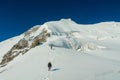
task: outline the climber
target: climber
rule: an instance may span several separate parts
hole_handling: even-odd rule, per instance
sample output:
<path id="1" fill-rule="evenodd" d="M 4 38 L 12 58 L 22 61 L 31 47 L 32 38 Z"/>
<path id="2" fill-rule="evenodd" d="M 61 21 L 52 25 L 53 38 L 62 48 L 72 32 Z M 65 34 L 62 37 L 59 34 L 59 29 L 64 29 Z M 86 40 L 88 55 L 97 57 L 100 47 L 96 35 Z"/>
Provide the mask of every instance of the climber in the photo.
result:
<path id="1" fill-rule="evenodd" d="M 48 62 L 48 71 L 51 71 L 52 66 L 51 62 Z"/>
<path id="2" fill-rule="evenodd" d="M 53 45 L 52 43 L 50 46 L 52 51 Z"/>

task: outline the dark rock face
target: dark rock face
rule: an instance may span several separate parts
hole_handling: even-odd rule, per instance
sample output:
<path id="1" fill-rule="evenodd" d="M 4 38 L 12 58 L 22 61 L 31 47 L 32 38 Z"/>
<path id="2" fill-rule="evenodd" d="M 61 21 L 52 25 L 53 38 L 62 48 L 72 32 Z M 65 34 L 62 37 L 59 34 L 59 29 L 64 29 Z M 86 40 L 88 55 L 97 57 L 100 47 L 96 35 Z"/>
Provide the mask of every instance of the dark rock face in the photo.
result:
<path id="1" fill-rule="evenodd" d="M 1 61 L 0 65 L 3 65 L 11 61 L 12 60 L 21 53 L 23 54 L 24 53 L 28 51 L 29 50 L 23 48 L 29 47 L 28 46 L 28 41 L 24 40 L 26 39 L 21 39 L 18 43 L 13 46 L 3 57 L 2 62 Z M 23 49 L 23 50 L 22 51 L 22 49 Z"/>
<path id="2" fill-rule="evenodd" d="M 36 28 L 31 29 L 24 33 L 24 35 L 25 35 L 23 39 L 19 40 L 17 44 L 13 45 L 13 46 L 3 57 L 2 61 L 0 63 L 1 67 L 3 67 L 7 65 L 7 63 L 9 63 L 11 61 L 20 54 L 22 54 L 22 55 L 29 51 L 30 49 L 35 47 L 39 45 L 41 44 L 39 43 L 43 43 L 46 42 L 46 38 L 51 36 L 50 35 L 47 31 L 48 30 L 43 29 L 41 33 L 39 35 L 35 36 L 32 36 L 35 38 L 31 39 L 31 37 L 28 37 L 30 34 L 38 30 L 38 27 Z M 27 40 L 26 38 L 27 35 Z"/>

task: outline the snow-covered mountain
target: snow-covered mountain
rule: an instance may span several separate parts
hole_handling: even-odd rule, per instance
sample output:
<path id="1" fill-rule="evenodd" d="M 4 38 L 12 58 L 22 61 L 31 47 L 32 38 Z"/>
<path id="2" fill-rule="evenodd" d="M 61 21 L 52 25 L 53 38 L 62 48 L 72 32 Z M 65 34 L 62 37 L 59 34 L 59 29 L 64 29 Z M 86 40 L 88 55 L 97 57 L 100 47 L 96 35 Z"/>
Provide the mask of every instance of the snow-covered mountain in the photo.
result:
<path id="1" fill-rule="evenodd" d="M 62 19 L 58 21 L 55 21 L 47 22 L 42 25 L 37 25 L 20 35 L 4 41 L 0 43 L 0 80 L 58 80 L 56 79 L 65 80 L 120 80 L 120 67 L 119 69 L 120 63 L 120 48 L 119 50 L 120 44 L 120 23 L 118 22 L 104 22 L 96 24 L 87 25 L 83 25 L 75 23 L 75 22 L 70 19 Z M 48 71 L 47 66 L 47 62 L 51 61 L 53 65 L 52 71 Z M 53 47 L 53 49 L 50 48 L 51 44 Z"/>

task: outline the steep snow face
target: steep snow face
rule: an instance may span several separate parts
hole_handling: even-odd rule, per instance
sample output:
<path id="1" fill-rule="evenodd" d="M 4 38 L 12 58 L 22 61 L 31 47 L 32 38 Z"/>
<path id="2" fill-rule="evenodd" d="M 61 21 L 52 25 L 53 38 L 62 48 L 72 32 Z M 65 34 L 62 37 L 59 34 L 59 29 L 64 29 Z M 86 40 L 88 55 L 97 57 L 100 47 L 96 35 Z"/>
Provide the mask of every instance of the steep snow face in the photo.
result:
<path id="1" fill-rule="evenodd" d="M 106 48 L 106 46 L 101 45 L 101 44 L 97 42 L 99 41 L 103 41 L 107 39 L 119 39 L 120 30 L 119 26 L 120 24 L 115 22 L 105 22 L 92 25 L 81 25 L 76 23 L 70 19 L 62 19 L 59 21 L 53 21 L 42 24 L 44 25 L 39 25 L 35 26 L 29 30 L 24 34 L 25 36 L 24 38 L 29 41 L 30 45 L 29 43 L 30 46 L 32 42 L 31 41 L 37 36 L 41 36 L 44 30 L 45 31 L 49 34 L 49 36 L 51 37 L 47 38 L 46 43 L 49 45 L 53 44 L 51 45 L 58 47 L 70 48 L 81 51 L 86 51 L 95 50 L 103 48 Z"/>
<path id="2" fill-rule="evenodd" d="M 47 35 L 49 35 L 49 38 L 47 38 L 46 43 L 49 45 L 53 44 L 51 45 L 58 47 L 71 48 L 77 50 L 83 51 L 90 50 L 96 50 L 97 48 L 96 44 L 95 44 L 92 42 L 87 41 L 90 39 L 89 38 L 87 35 L 90 33 L 87 33 L 87 32 L 84 27 L 85 27 L 84 25 L 80 25 L 76 23 L 70 19 L 62 19 L 59 21 L 54 21 L 48 22 L 42 25 L 39 25 L 35 26 L 23 34 L 24 35 L 24 39 L 28 41 L 29 43 L 29 45 L 31 45 L 33 40 L 37 37 L 42 35 L 44 30 L 45 31 L 47 32 Z M 85 38 L 86 36 L 87 38 Z M 88 40 L 86 39 L 88 38 Z"/>
<path id="3" fill-rule="evenodd" d="M 71 48 L 77 50 L 83 50 L 81 51 L 85 50 L 88 50 L 93 49 L 93 50 L 97 49 L 96 43 L 95 45 L 94 43 L 87 41 L 88 40 L 84 39 L 83 35 L 84 36 L 88 34 L 84 28 L 86 26 L 80 25 L 76 23 L 70 19 L 62 19 L 59 21 L 54 21 L 48 22 L 42 25 L 41 25 L 40 29 L 44 29 L 47 30 L 50 35 L 50 38 L 47 38 L 47 42 L 50 46 L 52 44 L 54 46 L 58 47 Z"/>
<path id="4" fill-rule="evenodd" d="M 44 28 L 50 33 L 51 37 L 47 39 L 48 44 L 53 44 L 55 46 L 61 47 L 70 48 L 81 51 L 87 51 L 99 49 L 104 48 L 106 48 L 106 46 L 103 46 L 97 42 L 99 41 L 103 41 L 107 39 L 111 39 L 112 41 L 113 37 L 115 39 L 119 39 L 120 30 L 119 23 L 111 22 L 105 22 L 97 24 L 91 25 L 81 25 L 76 23 L 70 19 L 63 19 L 59 21 L 54 21 L 48 22 L 42 25 L 41 27 Z"/>

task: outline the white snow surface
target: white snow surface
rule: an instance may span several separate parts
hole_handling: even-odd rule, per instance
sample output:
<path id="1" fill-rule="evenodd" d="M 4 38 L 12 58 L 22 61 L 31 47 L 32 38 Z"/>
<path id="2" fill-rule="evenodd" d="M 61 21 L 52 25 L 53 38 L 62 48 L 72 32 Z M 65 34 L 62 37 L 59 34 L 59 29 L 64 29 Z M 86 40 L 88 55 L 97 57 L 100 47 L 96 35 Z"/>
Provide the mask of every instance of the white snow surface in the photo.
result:
<path id="1" fill-rule="evenodd" d="M 0 60 L 1 60 L 5 53 L 11 49 L 13 45 L 17 43 L 20 39 L 24 38 L 28 39 L 30 37 L 35 37 L 40 34 L 41 34 L 43 29 L 47 30 L 48 33 L 50 33 L 50 37 L 48 37 L 46 42 L 36 47 L 31 49 L 26 53 L 24 55 L 20 55 L 18 56 L 10 62 L 9 62 L 7 66 L 0 68 L 0 80 L 120 80 L 120 28 L 120 23 L 118 22 L 104 22 L 96 24 L 87 25 L 83 25 L 75 23 L 75 22 L 70 19 L 62 19 L 59 21 L 54 21 L 48 22 L 42 25 L 38 25 L 39 29 L 35 32 L 33 32 L 28 36 L 24 37 L 24 34 L 22 34 L 13 38 L 7 40 L 0 43 Z M 48 71 L 47 62 L 51 61 L 53 66 L 51 71 Z M 53 49 L 51 51 L 50 47 L 51 43 L 53 45 Z"/>

